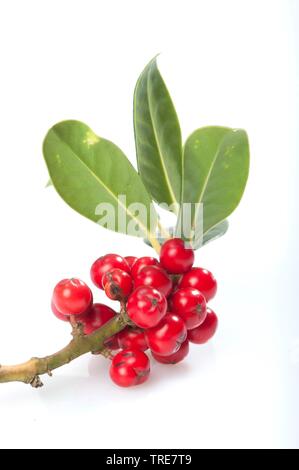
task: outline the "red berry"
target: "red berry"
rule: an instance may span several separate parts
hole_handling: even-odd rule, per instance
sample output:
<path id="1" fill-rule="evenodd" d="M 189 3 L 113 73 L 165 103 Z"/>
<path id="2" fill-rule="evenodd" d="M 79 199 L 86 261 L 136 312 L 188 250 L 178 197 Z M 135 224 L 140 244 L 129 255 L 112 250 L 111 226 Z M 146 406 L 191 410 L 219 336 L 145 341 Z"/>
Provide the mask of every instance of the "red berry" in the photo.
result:
<path id="1" fill-rule="evenodd" d="M 89 308 L 92 302 L 92 293 L 89 287 L 82 281 L 78 279 L 73 278 L 71 279 L 65 279 L 59 282 L 55 287 L 53 292 L 52 301 L 57 310 L 61 313 L 65 315 L 79 315 L 85 313 Z"/>
<path id="2" fill-rule="evenodd" d="M 158 325 L 146 331 L 145 334 L 148 346 L 154 353 L 163 356 L 168 356 L 175 353 L 179 350 L 180 346 L 185 340 L 187 336 L 187 332 L 186 327 L 183 320 L 179 316 L 172 313 L 167 313 Z"/>
<path id="3" fill-rule="evenodd" d="M 180 348 L 174 353 L 168 356 L 161 356 L 153 352 L 152 353 L 153 357 L 159 362 L 165 364 L 176 364 L 181 361 L 188 355 L 189 351 L 189 342 L 187 338 L 180 346 Z"/>
<path id="4" fill-rule="evenodd" d="M 113 269 L 105 273 L 103 277 L 103 286 L 106 294 L 110 299 L 115 300 L 122 300 L 127 298 L 131 293 L 133 288 L 133 284 L 131 276 L 126 272 L 119 269 Z"/>
<path id="5" fill-rule="evenodd" d="M 83 322 L 84 326 L 84 333 L 87 335 L 92 333 L 96 330 L 103 326 L 108 321 L 115 317 L 116 313 L 112 308 L 103 304 L 99 303 L 94 303 L 91 308 L 89 313 L 86 317 Z"/>
<path id="6" fill-rule="evenodd" d="M 127 262 L 130 268 L 131 269 L 133 265 L 138 258 L 134 256 L 127 256 L 123 258 L 127 261 Z"/>
<path id="7" fill-rule="evenodd" d="M 207 303 L 211 299 L 216 295 L 217 287 L 217 283 L 215 278 L 211 272 L 205 269 L 201 268 L 193 267 L 190 271 L 183 275 L 179 282 L 179 287 L 191 287 L 196 289 L 200 291 L 205 296 Z"/>
<path id="8" fill-rule="evenodd" d="M 126 260 L 120 256 L 115 254 L 108 254 L 101 257 L 96 260 L 93 264 L 90 272 L 91 278 L 94 284 L 101 289 L 103 289 L 103 277 L 106 272 L 110 271 L 115 268 L 120 269 L 130 274 L 130 268 Z"/>
<path id="9" fill-rule="evenodd" d="M 205 321 L 206 315 L 206 302 L 204 297 L 202 293 L 196 289 L 189 287 L 177 290 L 172 296 L 171 299 L 171 305 L 172 311 L 179 315 L 184 321 L 186 325 L 187 329 L 192 329 L 197 327 Z"/>
<path id="10" fill-rule="evenodd" d="M 168 240 L 162 245 L 160 255 L 160 262 L 163 268 L 170 273 L 175 274 L 181 274 L 189 271 L 193 264 L 194 260 L 194 251 L 190 248 L 186 248 L 183 240 L 178 238 L 174 238 L 169 240 Z"/>
<path id="11" fill-rule="evenodd" d="M 188 331 L 188 339 L 192 342 L 196 344 L 203 344 L 207 342 L 215 333 L 218 325 L 218 319 L 215 313 L 211 308 L 207 308 L 207 315 L 205 321 L 198 327 L 194 329 Z"/>
<path id="12" fill-rule="evenodd" d="M 103 326 L 108 321 L 115 317 L 116 313 L 113 309 L 103 304 L 93 304 L 87 317 L 82 318 L 82 322 L 84 326 L 84 334 L 89 335 Z M 119 349 L 117 335 L 114 335 L 109 338 L 105 340 L 105 347 L 114 350 Z"/>
<path id="13" fill-rule="evenodd" d="M 150 328 L 156 326 L 164 316 L 166 314 L 167 306 L 167 301 L 164 295 L 157 290 L 151 287 L 138 287 L 129 297 L 127 304 L 127 314 L 134 323 L 141 328 Z"/>
<path id="14" fill-rule="evenodd" d="M 63 321 L 68 322 L 70 321 L 70 315 L 67 315 L 63 314 L 57 309 L 52 300 L 51 305 L 51 307 L 52 311 L 57 318 Z M 89 315 L 89 314 L 91 310 L 91 306 L 90 306 L 87 311 L 81 314 L 77 315 L 76 316 L 76 320 L 79 322 L 84 323 L 84 322 Z"/>
<path id="15" fill-rule="evenodd" d="M 145 382 L 148 379 L 150 371 L 150 363 L 149 359 L 145 353 L 139 350 L 135 349 L 126 349 L 119 352 L 113 359 L 110 368 L 110 376 L 113 381 L 118 385 L 124 387 L 128 387 L 141 384 Z"/>
<path id="16" fill-rule="evenodd" d="M 172 289 L 172 282 L 170 278 L 167 274 L 163 269 L 156 266 L 147 266 L 142 268 L 139 272 L 135 278 L 135 288 L 142 286 L 149 286 L 154 288 L 161 292 L 166 298 L 169 295 Z"/>
<path id="17" fill-rule="evenodd" d="M 54 315 L 59 319 L 63 321 L 69 322 L 69 315 L 65 315 L 59 312 L 59 311 L 55 306 L 52 299 L 51 306 L 51 308 Z"/>
<path id="18" fill-rule="evenodd" d="M 142 257 L 138 259 L 137 259 L 133 265 L 131 269 L 131 273 L 134 279 L 135 279 L 139 272 L 146 266 L 160 266 L 160 265 L 159 261 L 155 258 L 151 257 Z"/>
<path id="19" fill-rule="evenodd" d="M 118 335 L 118 340 L 119 348 L 124 349 L 137 349 L 143 351 L 147 350 L 148 348 L 146 341 L 144 332 L 140 329 L 138 328 L 126 327 L 125 329 L 121 331 Z"/>

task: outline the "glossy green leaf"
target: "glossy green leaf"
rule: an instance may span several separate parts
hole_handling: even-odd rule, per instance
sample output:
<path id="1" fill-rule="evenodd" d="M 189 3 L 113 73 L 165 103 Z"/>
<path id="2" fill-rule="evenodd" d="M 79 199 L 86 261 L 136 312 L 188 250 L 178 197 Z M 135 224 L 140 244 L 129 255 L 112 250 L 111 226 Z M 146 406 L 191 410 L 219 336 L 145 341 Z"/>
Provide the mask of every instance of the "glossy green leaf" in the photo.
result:
<path id="1" fill-rule="evenodd" d="M 180 127 L 174 106 L 168 91 L 157 67 L 156 59 L 153 59 L 146 67 L 138 79 L 134 94 L 134 124 L 138 169 L 142 179 L 148 191 L 156 202 L 173 206 L 172 211 L 178 212 L 181 197 L 182 177 L 182 144 Z"/>
<path id="2" fill-rule="evenodd" d="M 199 203 L 203 204 L 203 234 L 205 234 L 231 214 L 239 203 L 244 191 L 248 177 L 249 165 L 249 147 L 247 135 L 244 130 L 232 129 L 221 127 L 206 127 L 197 130 L 188 138 L 184 148 L 184 171 L 183 194 L 183 202 Z M 196 225 L 197 212 L 193 204 L 192 222 Z"/>
<path id="3" fill-rule="evenodd" d="M 227 231 L 229 227 L 229 223 L 227 219 L 225 219 L 205 233 L 203 236 L 202 246 L 206 245 L 206 244 L 219 238 L 223 236 Z"/>
<path id="4" fill-rule="evenodd" d="M 65 202 L 78 212 L 91 220 L 116 231 L 137 235 L 135 229 L 136 225 L 140 231 L 139 236 L 147 236 L 150 229 L 150 219 L 149 215 L 151 209 L 153 216 L 153 224 L 155 229 L 157 217 L 152 207 L 151 200 L 138 174 L 121 150 L 111 142 L 99 137 L 86 125 L 77 121 L 64 121 L 51 128 L 44 141 L 43 150 L 44 156 L 53 185 Z M 107 226 L 106 218 L 101 218 L 98 209 L 100 203 L 107 203 L 118 215 L 115 219 L 115 227 Z M 131 204 L 141 203 L 146 214 L 142 213 Z M 126 201 L 117 199 L 119 195 L 125 195 Z M 127 228 L 130 224 L 133 230 Z M 148 219 L 144 221 L 144 215 Z"/>

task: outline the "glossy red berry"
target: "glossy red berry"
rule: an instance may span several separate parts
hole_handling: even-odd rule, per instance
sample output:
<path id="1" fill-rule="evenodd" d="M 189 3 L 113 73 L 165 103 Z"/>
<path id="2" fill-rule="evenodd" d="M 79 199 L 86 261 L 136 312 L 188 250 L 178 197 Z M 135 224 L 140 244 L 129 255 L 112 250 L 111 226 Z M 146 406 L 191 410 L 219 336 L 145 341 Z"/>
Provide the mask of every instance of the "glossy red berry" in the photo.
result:
<path id="1" fill-rule="evenodd" d="M 81 320 L 83 324 L 84 328 L 84 334 L 88 335 L 92 333 L 96 330 L 102 327 L 108 321 L 115 317 L 116 312 L 108 306 L 100 303 L 94 303 L 91 308 L 88 315 Z M 110 349 L 114 350 L 119 349 L 117 335 L 112 336 L 114 337 L 108 338 L 105 342 L 105 346 Z"/>
<path id="2" fill-rule="evenodd" d="M 205 298 L 201 292 L 196 289 L 190 287 L 179 289 L 171 296 L 171 305 L 172 311 L 179 315 L 184 321 L 186 325 L 187 329 L 193 329 L 202 324 L 206 317 L 206 303 Z"/>
<path id="3" fill-rule="evenodd" d="M 185 359 L 189 352 L 189 342 L 187 338 L 180 346 L 178 350 L 174 353 L 168 356 L 161 356 L 153 352 L 152 353 L 153 357 L 159 362 L 165 364 L 176 364 L 180 362 Z"/>
<path id="4" fill-rule="evenodd" d="M 116 316 L 116 312 L 108 306 L 100 303 L 95 303 L 91 308 L 89 315 L 85 318 L 82 322 L 84 326 L 84 333 L 87 335 L 92 333 L 96 330 L 100 328 L 106 323 L 110 320 Z M 113 335 L 115 336 L 108 338 L 105 342 L 105 346 L 110 349 L 115 350 L 119 349 L 117 335 Z"/>
<path id="5" fill-rule="evenodd" d="M 120 269 L 130 274 L 130 268 L 126 260 L 120 256 L 116 254 L 108 254 L 101 257 L 96 260 L 93 264 L 90 272 L 91 278 L 94 284 L 101 289 L 104 289 L 103 284 L 103 277 L 106 272 L 110 271 L 115 268 Z"/>
<path id="6" fill-rule="evenodd" d="M 186 272 L 190 270 L 193 264 L 194 260 L 194 252 L 191 248 L 187 248 L 183 240 L 178 238 L 175 238 L 168 240 L 162 245 L 160 255 L 160 262 L 163 268 L 168 272 L 174 274 L 181 274 Z"/>
<path id="7" fill-rule="evenodd" d="M 188 331 L 188 340 L 196 344 L 203 344 L 213 337 L 217 329 L 218 324 L 218 320 L 217 316 L 213 310 L 208 307 L 207 310 L 207 315 L 205 321 L 198 327 L 194 329 Z"/>
<path id="8" fill-rule="evenodd" d="M 109 271 L 104 274 L 103 279 L 103 286 L 106 294 L 110 299 L 115 300 L 123 300 L 127 298 L 131 293 L 133 288 L 133 284 L 131 276 L 126 272 L 122 270 L 116 268 Z"/>
<path id="9" fill-rule="evenodd" d="M 59 319 L 66 322 L 70 322 L 70 315 L 67 315 L 63 314 L 57 309 L 52 300 L 51 304 L 51 308 L 54 315 Z M 91 305 L 87 310 L 87 311 L 81 314 L 76 315 L 76 321 L 79 322 L 84 323 L 87 317 L 88 317 L 91 310 Z"/>
<path id="10" fill-rule="evenodd" d="M 135 278 L 135 288 L 142 286 L 149 286 L 154 288 L 161 292 L 166 298 L 169 295 L 172 289 L 172 281 L 168 275 L 167 275 L 166 271 L 161 268 L 157 266 L 147 266 L 142 268 L 139 272 Z"/>
<path id="11" fill-rule="evenodd" d="M 148 348 L 146 341 L 144 332 L 141 329 L 137 328 L 127 327 L 119 333 L 118 334 L 118 340 L 119 348 L 122 349 L 137 349 L 143 351 L 147 350 Z"/>
<path id="12" fill-rule="evenodd" d="M 133 265 L 137 260 L 138 258 L 134 256 L 127 256 L 123 258 L 127 261 L 127 262 L 130 268 L 131 269 Z"/>
<path id="13" fill-rule="evenodd" d="M 69 315 L 65 315 L 59 312 L 59 311 L 54 304 L 52 299 L 51 306 L 51 308 L 54 315 L 59 319 L 68 323 L 70 318 Z"/>
<path id="14" fill-rule="evenodd" d="M 184 322 L 179 316 L 172 313 L 167 313 L 157 326 L 149 329 L 145 332 L 146 340 L 149 347 L 154 353 L 163 356 L 168 356 L 178 351 L 181 345 L 185 340 L 187 336 L 187 330 Z"/>
<path id="15" fill-rule="evenodd" d="M 126 349 L 119 352 L 113 359 L 110 368 L 110 376 L 113 381 L 118 385 L 124 387 L 128 387 L 141 384 L 145 382 L 148 379 L 150 371 L 150 363 L 149 359 L 145 353 L 139 350 L 135 349 Z"/>
<path id="16" fill-rule="evenodd" d="M 166 314 L 167 306 L 167 301 L 164 295 L 157 290 L 151 287 L 138 287 L 129 297 L 127 304 L 127 314 L 134 323 L 141 328 L 150 328 L 156 326 L 164 316 Z"/>
<path id="17" fill-rule="evenodd" d="M 160 266 L 160 265 L 159 261 L 155 258 L 153 257 L 149 257 L 145 256 L 147 257 L 142 257 L 137 259 L 133 265 L 131 269 L 131 273 L 134 279 L 135 279 L 138 274 L 144 267 L 149 266 Z"/>
<path id="18" fill-rule="evenodd" d="M 57 310 L 62 314 L 67 315 L 79 315 L 84 313 L 88 310 L 91 305 L 92 301 L 92 293 L 90 289 L 84 282 L 80 280 L 75 278 L 65 279 L 59 282 L 55 287 L 53 292 L 52 301 Z"/>
<path id="19" fill-rule="evenodd" d="M 200 291 L 205 296 L 207 303 L 211 299 L 216 295 L 217 287 L 217 283 L 215 278 L 211 272 L 207 270 L 202 268 L 194 267 L 188 272 L 182 276 L 179 282 L 178 286 L 183 288 L 186 287 L 191 287 L 196 289 Z"/>
<path id="20" fill-rule="evenodd" d="M 87 335 L 92 333 L 101 327 L 108 321 L 115 317 L 116 313 L 113 309 L 106 305 L 99 303 L 94 303 L 91 308 L 89 313 L 86 317 L 83 322 L 84 326 L 84 333 Z"/>

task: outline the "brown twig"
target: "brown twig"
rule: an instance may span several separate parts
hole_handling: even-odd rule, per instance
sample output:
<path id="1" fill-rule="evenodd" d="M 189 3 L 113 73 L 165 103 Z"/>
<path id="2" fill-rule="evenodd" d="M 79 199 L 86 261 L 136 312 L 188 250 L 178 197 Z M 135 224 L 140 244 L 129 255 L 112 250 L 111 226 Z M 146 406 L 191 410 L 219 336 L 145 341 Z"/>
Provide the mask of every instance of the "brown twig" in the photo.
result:
<path id="1" fill-rule="evenodd" d="M 49 356 L 41 358 L 35 357 L 24 363 L 18 365 L 6 366 L 0 366 L 0 383 L 16 381 L 22 382 L 30 385 L 35 388 L 41 387 L 43 385 L 40 379 L 40 375 L 47 374 L 51 376 L 53 370 L 62 366 L 70 362 L 80 356 L 89 352 L 93 353 L 98 351 L 105 350 L 105 340 L 122 330 L 127 325 L 123 315 L 118 315 L 112 319 L 90 335 L 85 335 L 79 330 L 74 331 L 74 325 L 72 325 L 73 329 L 73 338 L 68 345 L 61 350 Z M 75 328 L 79 328 L 77 323 Z"/>

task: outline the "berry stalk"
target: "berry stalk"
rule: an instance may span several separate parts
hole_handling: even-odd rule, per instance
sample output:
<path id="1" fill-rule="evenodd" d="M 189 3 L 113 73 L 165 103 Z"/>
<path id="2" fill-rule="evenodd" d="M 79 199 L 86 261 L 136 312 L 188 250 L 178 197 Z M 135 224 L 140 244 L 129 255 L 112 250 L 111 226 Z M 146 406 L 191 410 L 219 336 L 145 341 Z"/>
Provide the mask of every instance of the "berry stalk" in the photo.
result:
<path id="1" fill-rule="evenodd" d="M 153 248 L 159 256 L 161 250 L 161 246 L 159 242 L 155 236 L 150 233 L 148 233 L 147 236 L 149 241 Z"/>
<path id="2" fill-rule="evenodd" d="M 105 340 L 118 333 L 125 327 L 127 323 L 123 315 L 118 315 L 106 323 L 100 328 L 89 335 L 84 335 L 80 328 L 73 328 L 73 338 L 67 346 L 52 355 L 41 358 L 34 357 L 22 364 L 7 366 L 0 366 L 0 383 L 3 383 L 16 381 L 28 384 L 35 388 L 41 387 L 43 384 L 39 375 L 47 374 L 51 376 L 53 370 L 67 364 L 78 357 L 89 352 L 95 353 L 105 349 Z"/>

